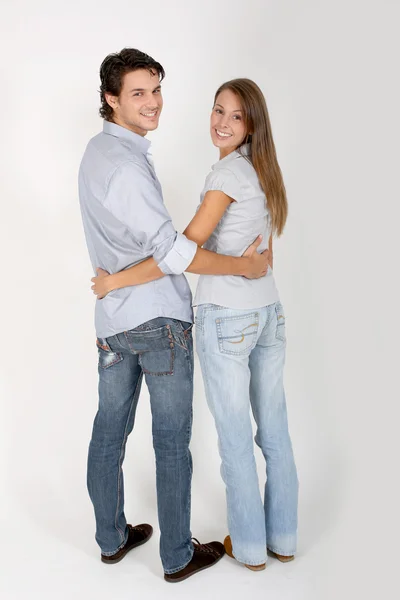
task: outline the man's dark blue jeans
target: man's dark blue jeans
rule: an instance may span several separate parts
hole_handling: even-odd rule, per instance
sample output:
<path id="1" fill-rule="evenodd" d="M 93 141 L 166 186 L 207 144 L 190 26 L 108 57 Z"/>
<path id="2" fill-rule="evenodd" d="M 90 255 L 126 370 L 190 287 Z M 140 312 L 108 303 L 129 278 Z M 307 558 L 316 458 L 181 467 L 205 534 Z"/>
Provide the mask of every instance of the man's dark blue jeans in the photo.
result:
<path id="1" fill-rule="evenodd" d="M 94 423 L 88 458 L 88 489 L 94 507 L 96 520 L 96 539 L 104 555 L 113 555 L 124 545 L 128 534 L 127 524 L 124 512 L 124 491 L 122 466 L 127 438 L 133 427 L 143 374 L 149 390 L 152 415 L 153 444 L 155 452 L 159 525 L 161 533 L 160 552 L 165 573 L 174 573 L 185 567 L 192 558 L 193 546 L 191 540 L 190 519 L 192 462 L 189 447 L 192 423 L 193 374 L 193 348 L 191 324 L 168 318 L 158 317 L 134 329 L 105 339 L 97 339 L 99 358 L 99 407 Z"/>

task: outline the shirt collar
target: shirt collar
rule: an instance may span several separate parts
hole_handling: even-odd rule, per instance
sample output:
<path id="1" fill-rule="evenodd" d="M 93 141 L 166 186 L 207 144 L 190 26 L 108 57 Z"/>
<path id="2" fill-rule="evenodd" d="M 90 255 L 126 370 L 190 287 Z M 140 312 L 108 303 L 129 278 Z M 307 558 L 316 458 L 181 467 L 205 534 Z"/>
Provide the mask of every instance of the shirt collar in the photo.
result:
<path id="1" fill-rule="evenodd" d="M 134 144 L 142 153 L 146 155 L 151 145 L 150 141 L 126 128 L 111 122 L 104 120 L 103 125 L 103 132 L 106 134 L 111 135 L 115 137 L 122 138 L 127 140 Z"/>
<path id="2" fill-rule="evenodd" d="M 250 144 L 244 144 L 241 146 L 236 150 L 232 152 L 222 159 L 220 159 L 216 164 L 212 165 L 212 169 L 218 165 L 225 164 L 233 160 L 242 156 L 249 156 L 250 154 Z"/>

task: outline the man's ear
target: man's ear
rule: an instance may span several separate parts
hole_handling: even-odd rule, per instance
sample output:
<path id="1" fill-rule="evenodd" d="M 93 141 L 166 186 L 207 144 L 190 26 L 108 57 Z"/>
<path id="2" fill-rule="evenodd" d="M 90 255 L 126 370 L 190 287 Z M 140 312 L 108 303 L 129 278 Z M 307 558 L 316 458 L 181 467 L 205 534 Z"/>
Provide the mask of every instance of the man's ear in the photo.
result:
<path id="1" fill-rule="evenodd" d="M 118 106 L 118 97 L 108 93 L 105 93 L 105 98 L 110 107 L 115 110 Z"/>

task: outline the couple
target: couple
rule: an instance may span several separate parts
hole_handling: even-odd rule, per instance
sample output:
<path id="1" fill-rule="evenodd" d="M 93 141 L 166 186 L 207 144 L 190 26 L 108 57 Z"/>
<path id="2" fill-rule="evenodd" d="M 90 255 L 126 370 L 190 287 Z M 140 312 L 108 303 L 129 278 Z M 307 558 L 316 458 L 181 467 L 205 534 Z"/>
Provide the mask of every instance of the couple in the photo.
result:
<path id="1" fill-rule="evenodd" d="M 213 565 L 226 553 L 253 571 L 265 569 L 268 548 L 271 554 L 283 562 L 293 559 L 296 548 L 298 479 L 288 429 L 283 379 L 285 351 L 285 319 L 272 271 L 272 234 L 281 235 L 287 215 L 286 194 L 275 150 L 265 99 L 255 83 L 246 79 L 231 80 L 217 89 L 211 115 L 210 135 L 221 156 L 206 179 L 199 208 L 183 234 L 176 232 L 164 204 L 146 135 L 157 128 L 162 107 L 161 83 L 165 74 L 161 64 L 134 48 L 107 56 L 100 67 L 102 132 L 89 141 L 79 171 L 79 192 L 84 228 L 92 265 L 99 270 L 92 289 L 96 295 L 96 329 L 99 358 L 99 408 L 94 422 L 88 460 L 88 487 L 96 517 L 96 535 L 103 563 L 115 564 L 131 549 L 146 542 L 153 533 L 150 524 L 128 525 L 124 513 L 123 463 L 127 436 L 132 432 L 143 375 L 149 390 L 155 455 L 161 557 L 166 581 L 177 582 Z M 192 461 L 190 451 L 193 388 L 192 297 L 183 271 L 200 274 L 194 305 L 197 305 L 196 340 L 208 404 L 216 422 L 222 463 L 221 472 L 226 488 L 229 536 L 222 542 L 199 543 L 190 532 Z M 260 495 L 253 445 L 250 406 L 257 425 L 256 441 L 266 459 L 267 473 L 264 502 Z"/>

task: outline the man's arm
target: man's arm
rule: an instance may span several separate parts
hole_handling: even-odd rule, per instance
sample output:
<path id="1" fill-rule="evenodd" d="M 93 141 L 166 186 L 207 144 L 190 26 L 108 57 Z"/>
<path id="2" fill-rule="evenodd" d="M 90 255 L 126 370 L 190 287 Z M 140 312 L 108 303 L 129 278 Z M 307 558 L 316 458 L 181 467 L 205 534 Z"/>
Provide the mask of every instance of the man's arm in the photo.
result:
<path id="1" fill-rule="evenodd" d="M 185 270 L 198 274 L 227 275 L 239 275 L 251 278 L 256 278 L 265 274 L 268 266 L 268 251 L 260 255 L 255 251 L 262 239 L 254 243 L 251 250 L 243 257 L 234 257 L 217 254 L 198 247 L 190 260 L 187 260 L 193 247 L 187 247 L 186 242 L 195 243 L 199 246 L 204 244 L 220 220 L 226 209 L 233 200 L 222 192 L 212 191 L 207 193 L 200 208 L 184 232 L 187 235 L 176 234 L 175 242 L 163 260 L 158 262 L 154 252 L 154 256 L 130 268 L 111 275 L 102 270 L 98 270 L 98 277 L 92 279 L 95 285 L 91 287 L 100 298 L 115 289 L 146 283 L 160 278 L 167 274 L 179 274 Z M 165 233 L 171 233 L 172 221 L 160 197 L 157 203 L 162 205 L 165 219 Z M 144 211 L 142 215 L 147 213 L 147 217 L 151 218 L 151 208 L 153 204 L 158 208 L 158 215 L 161 209 L 153 199 L 153 203 L 142 202 Z M 161 244 L 159 230 L 154 238 Z M 135 229 L 138 229 L 138 222 L 134 220 Z M 151 182 L 144 180 L 145 185 Z M 147 235 L 147 241 L 152 237 Z M 138 231 L 139 237 L 142 232 Z"/>

